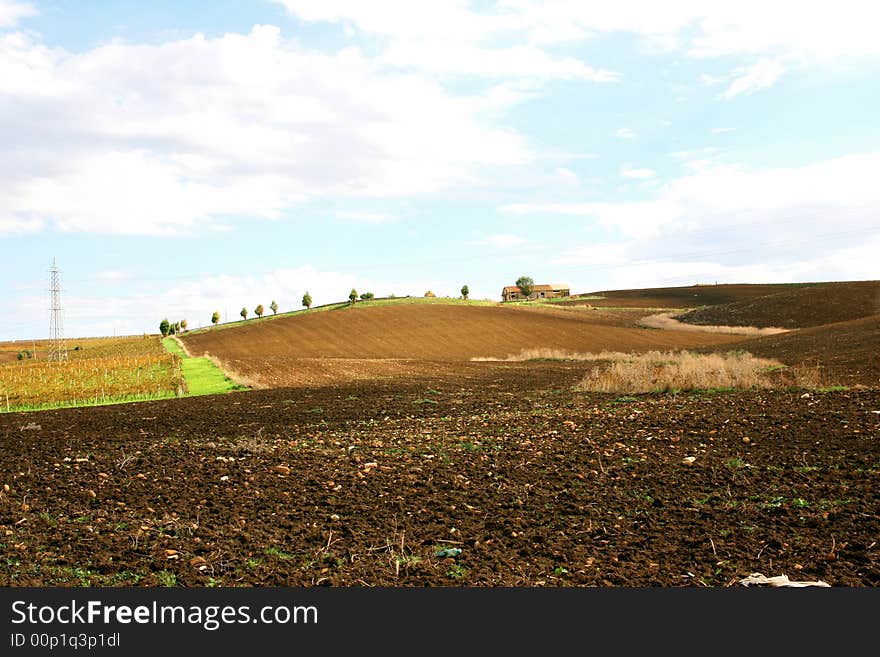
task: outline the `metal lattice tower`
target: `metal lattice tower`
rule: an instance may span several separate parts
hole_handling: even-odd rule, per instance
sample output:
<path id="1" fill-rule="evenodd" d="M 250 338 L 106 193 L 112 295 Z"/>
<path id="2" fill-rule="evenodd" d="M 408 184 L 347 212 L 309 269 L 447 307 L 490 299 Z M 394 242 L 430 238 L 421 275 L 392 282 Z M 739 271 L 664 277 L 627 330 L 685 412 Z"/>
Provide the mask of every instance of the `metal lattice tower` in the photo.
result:
<path id="1" fill-rule="evenodd" d="M 49 341 L 48 356 L 48 361 L 66 361 L 68 356 L 64 339 L 62 306 L 61 299 L 61 285 L 60 270 L 56 265 L 54 257 L 50 271 L 50 292 L 51 296 L 50 309 Z"/>

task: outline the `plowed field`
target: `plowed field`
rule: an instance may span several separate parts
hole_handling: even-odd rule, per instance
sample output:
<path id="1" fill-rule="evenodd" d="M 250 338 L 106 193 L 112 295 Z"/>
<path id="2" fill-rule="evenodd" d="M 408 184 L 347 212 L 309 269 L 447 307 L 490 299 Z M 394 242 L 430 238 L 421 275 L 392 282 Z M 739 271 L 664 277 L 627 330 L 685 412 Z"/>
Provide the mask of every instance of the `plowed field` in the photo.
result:
<path id="1" fill-rule="evenodd" d="M 638 307 L 661 308 L 692 308 L 745 301 L 802 287 L 810 284 L 723 284 L 721 285 L 702 285 L 622 290 L 610 290 L 588 293 L 585 297 L 598 296 L 605 297 L 601 299 L 580 299 L 576 296 L 563 304 L 583 305 L 588 304 L 597 307 Z"/>
<path id="2" fill-rule="evenodd" d="M 880 315 L 874 315 L 866 318 L 805 329 L 779 335 L 762 337 L 728 345 L 729 349 L 744 349 L 756 355 L 779 360 L 789 365 L 808 364 L 821 364 L 825 370 L 828 384 L 847 385 L 860 385 L 880 387 Z"/>
<path id="3" fill-rule="evenodd" d="M 880 392 L 812 393 L 768 391 L 705 395 L 648 395 L 621 398 L 573 391 L 584 366 L 571 363 L 462 363 L 462 372 L 329 387 L 251 391 L 211 397 L 1 416 L 0 507 L 0 585 L 480 586 L 729 586 L 753 572 L 860 587 L 880 586 Z"/>
<path id="4" fill-rule="evenodd" d="M 348 380 L 422 372 L 451 363 L 482 357 L 504 358 L 530 348 L 540 347 L 575 352 L 610 350 L 627 351 L 662 350 L 724 344 L 736 340 L 737 336 L 639 328 L 618 315 L 604 316 L 595 312 L 507 307 L 424 305 L 343 308 L 345 309 L 247 323 L 234 329 L 207 331 L 182 337 L 191 354 L 209 353 L 243 378 L 261 386 L 308 385 L 323 381 Z"/>
<path id="5" fill-rule="evenodd" d="M 828 283 L 804 287 L 796 287 L 766 296 L 693 310 L 678 316 L 679 321 L 701 325 L 718 325 L 763 327 L 776 327 L 789 329 L 814 327 L 822 325 L 860 319 L 880 312 L 880 281 Z"/>

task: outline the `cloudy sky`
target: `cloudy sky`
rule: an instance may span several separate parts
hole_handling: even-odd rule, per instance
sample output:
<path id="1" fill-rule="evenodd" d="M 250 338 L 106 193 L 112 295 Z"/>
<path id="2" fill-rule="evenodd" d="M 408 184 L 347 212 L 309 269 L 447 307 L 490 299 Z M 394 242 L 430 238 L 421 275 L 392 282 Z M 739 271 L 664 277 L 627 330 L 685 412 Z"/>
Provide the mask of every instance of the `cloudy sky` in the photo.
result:
<path id="1" fill-rule="evenodd" d="M 880 279 L 880 11 L 873 2 L 708 2 L 704 0 L 585 2 L 546 0 L 232 0 L 196 1 L 0 0 L 0 339 L 46 337 L 48 330 L 48 271 L 54 257 L 62 271 L 67 336 L 155 333 L 163 316 L 206 326 L 214 309 L 232 321 L 241 309 L 277 301 L 282 311 L 297 309 L 306 289 L 317 304 L 343 300 L 352 287 L 382 295 L 456 294 L 464 283 L 476 298 L 499 298 L 500 289 L 525 273 L 539 282 L 567 282 L 575 293 L 615 288 L 715 283 Z"/>

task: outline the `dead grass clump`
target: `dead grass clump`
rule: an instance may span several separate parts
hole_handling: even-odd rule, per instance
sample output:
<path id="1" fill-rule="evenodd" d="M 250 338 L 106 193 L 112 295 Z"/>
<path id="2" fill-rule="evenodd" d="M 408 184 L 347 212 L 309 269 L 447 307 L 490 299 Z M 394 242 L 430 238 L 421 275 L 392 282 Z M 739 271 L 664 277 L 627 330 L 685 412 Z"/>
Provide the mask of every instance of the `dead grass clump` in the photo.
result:
<path id="1" fill-rule="evenodd" d="M 773 335 L 789 332 L 789 329 L 774 327 L 759 328 L 755 327 L 743 326 L 709 325 L 689 324 L 676 320 L 671 313 L 662 313 L 641 318 L 638 322 L 642 327 L 670 330 L 698 332 L 706 332 L 754 336 Z"/>
<path id="2" fill-rule="evenodd" d="M 594 360 L 601 357 L 591 353 L 583 354 L 568 352 L 564 350 L 547 348 L 534 348 L 530 349 L 523 349 L 519 354 L 511 355 L 503 358 L 491 357 L 474 357 L 470 359 L 471 361 L 484 362 L 518 362 L 534 360 L 553 360 L 557 361 L 572 360 L 577 361 L 590 360 Z"/>
<path id="3" fill-rule="evenodd" d="M 802 387 L 817 387 L 822 383 L 818 368 L 802 367 L 790 368 L 774 360 L 758 358 L 747 352 L 739 351 L 722 354 L 697 354 L 689 352 L 661 352 L 653 351 L 641 354 L 603 353 L 592 358 L 597 364 L 578 385 L 583 390 L 599 392 L 632 393 L 682 391 L 700 389 L 712 389 Z"/>

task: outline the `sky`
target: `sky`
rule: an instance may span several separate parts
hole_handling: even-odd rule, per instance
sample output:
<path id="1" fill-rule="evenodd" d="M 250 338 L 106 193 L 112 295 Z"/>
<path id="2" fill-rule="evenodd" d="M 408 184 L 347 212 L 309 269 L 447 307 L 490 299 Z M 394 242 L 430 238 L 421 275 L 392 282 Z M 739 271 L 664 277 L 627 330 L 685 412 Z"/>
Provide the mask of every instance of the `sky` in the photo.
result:
<path id="1" fill-rule="evenodd" d="M 54 260 L 61 271 L 66 337 L 155 333 L 162 318 L 205 327 L 216 310 L 224 322 L 275 300 L 281 312 L 299 309 L 306 290 L 316 305 L 344 300 L 352 289 L 377 295 L 458 295 L 467 284 L 472 298 L 500 300 L 501 289 L 525 274 L 539 283 L 565 283 L 574 293 L 653 286 L 880 279 L 880 40 L 876 36 L 880 7 L 874 2 L 711 2 L 703 0 L 580 2 L 557 0 L 234 0 L 194 1 L 0 0 L 0 341 L 49 337 L 49 270 Z"/>

